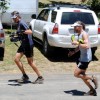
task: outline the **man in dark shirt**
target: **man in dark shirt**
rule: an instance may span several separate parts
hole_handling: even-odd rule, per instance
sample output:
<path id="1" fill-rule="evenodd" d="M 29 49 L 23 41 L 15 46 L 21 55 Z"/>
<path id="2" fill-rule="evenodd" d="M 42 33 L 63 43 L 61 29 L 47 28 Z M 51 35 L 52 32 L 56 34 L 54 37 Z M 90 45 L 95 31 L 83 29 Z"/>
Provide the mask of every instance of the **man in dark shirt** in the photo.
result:
<path id="1" fill-rule="evenodd" d="M 19 39 L 21 43 L 20 47 L 19 47 L 15 56 L 15 59 L 14 60 L 16 64 L 21 71 L 23 75 L 21 79 L 17 81 L 20 82 L 25 82 L 29 80 L 29 78 L 24 69 L 23 66 L 22 62 L 20 61 L 24 54 L 26 56 L 28 63 L 36 73 L 38 77 L 33 83 L 34 84 L 42 84 L 44 79 L 43 78 L 36 66 L 33 61 L 33 48 L 34 44 L 32 38 L 32 32 L 29 28 L 27 24 L 22 20 L 20 15 L 19 12 L 15 11 L 11 13 L 11 17 L 16 24 L 17 22 L 17 32 L 16 32 L 19 37 Z"/>

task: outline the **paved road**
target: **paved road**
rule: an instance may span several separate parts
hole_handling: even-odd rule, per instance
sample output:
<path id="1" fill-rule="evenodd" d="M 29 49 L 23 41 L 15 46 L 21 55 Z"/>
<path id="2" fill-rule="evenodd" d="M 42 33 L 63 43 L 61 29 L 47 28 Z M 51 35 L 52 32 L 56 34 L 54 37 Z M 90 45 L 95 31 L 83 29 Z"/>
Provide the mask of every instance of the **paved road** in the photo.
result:
<path id="1" fill-rule="evenodd" d="M 44 84 L 31 84 L 30 82 L 26 84 L 19 85 L 19 84 L 13 81 L 12 80 L 20 78 L 20 75 L 18 74 L 0 74 L 0 100 L 82 100 L 86 99 L 91 100 L 100 100 L 100 88 L 97 89 L 98 96 L 83 96 L 83 93 L 88 91 L 88 89 L 81 80 L 74 77 L 73 76 L 72 74 L 52 74 L 44 75 L 45 80 Z M 34 79 L 32 74 L 29 74 L 30 79 L 31 81 L 35 80 L 36 76 L 34 74 Z M 100 83 L 100 74 L 96 74 L 99 80 L 99 85 Z"/>

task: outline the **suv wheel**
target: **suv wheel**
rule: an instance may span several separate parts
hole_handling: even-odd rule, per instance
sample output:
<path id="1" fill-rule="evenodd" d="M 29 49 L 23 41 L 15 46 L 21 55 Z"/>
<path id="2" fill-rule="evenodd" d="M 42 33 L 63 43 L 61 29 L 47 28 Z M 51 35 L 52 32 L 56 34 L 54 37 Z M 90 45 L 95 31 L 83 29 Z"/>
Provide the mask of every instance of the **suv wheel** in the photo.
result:
<path id="1" fill-rule="evenodd" d="M 48 42 L 47 37 L 44 37 L 43 44 L 43 54 L 46 56 L 50 56 L 51 53 L 53 49 L 54 48 L 50 46 Z"/>
<path id="2" fill-rule="evenodd" d="M 4 48 L 0 47 L 0 61 L 3 61 L 4 55 Z"/>

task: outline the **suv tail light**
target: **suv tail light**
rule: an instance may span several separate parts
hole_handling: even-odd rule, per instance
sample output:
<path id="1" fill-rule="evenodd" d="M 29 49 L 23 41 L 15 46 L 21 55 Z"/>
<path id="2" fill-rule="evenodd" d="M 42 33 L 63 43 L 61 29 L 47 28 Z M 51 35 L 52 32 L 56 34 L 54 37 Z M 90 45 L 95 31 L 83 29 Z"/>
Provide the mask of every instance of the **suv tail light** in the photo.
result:
<path id="1" fill-rule="evenodd" d="M 74 12 L 82 12 L 79 10 L 74 10 Z"/>
<path id="2" fill-rule="evenodd" d="M 98 34 L 100 34 L 100 23 L 98 26 Z"/>
<path id="3" fill-rule="evenodd" d="M 4 33 L 0 33 L 0 38 L 4 38 Z"/>
<path id="4" fill-rule="evenodd" d="M 58 34 L 58 24 L 56 22 L 52 31 L 52 34 Z"/>

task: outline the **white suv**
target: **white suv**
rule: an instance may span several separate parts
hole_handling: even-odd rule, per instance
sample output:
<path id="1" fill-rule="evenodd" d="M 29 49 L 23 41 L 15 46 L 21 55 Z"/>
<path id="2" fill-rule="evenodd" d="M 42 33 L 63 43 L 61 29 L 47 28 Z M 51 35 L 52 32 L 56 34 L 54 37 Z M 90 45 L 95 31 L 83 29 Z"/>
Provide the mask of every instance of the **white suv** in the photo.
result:
<path id="1" fill-rule="evenodd" d="M 4 56 L 5 44 L 5 36 L 3 28 L 1 21 L 0 22 L 0 61 L 2 61 Z"/>
<path id="2" fill-rule="evenodd" d="M 43 52 L 45 56 L 49 55 L 51 51 L 52 51 L 54 47 L 69 48 L 74 48 L 76 47 L 71 44 L 71 37 L 74 33 L 74 31 L 73 27 L 71 27 L 72 24 L 77 21 L 81 21 L 85 23 L 86 27 L 86 30 L 89 35 L 91 46 L 93 51 L 95 51 L 97 47 L 100 42 L 99 43 L 100 37 L 100 30 L 99 23 L 98 19 L 96 15 L 93 11 L 85 7 L 87 6 L 77 5 L 69 5 L 65 6 L 61 5 L 63 6 L 48 7 L 43 9 L 37 17 L 34 15 L 33 14 L 33 19 L 30 23 L 32 31 L 33 31 L 33 36 L 36 41 L 37 39 L 39 43 L 42 43 L 43 47 Z"/>

